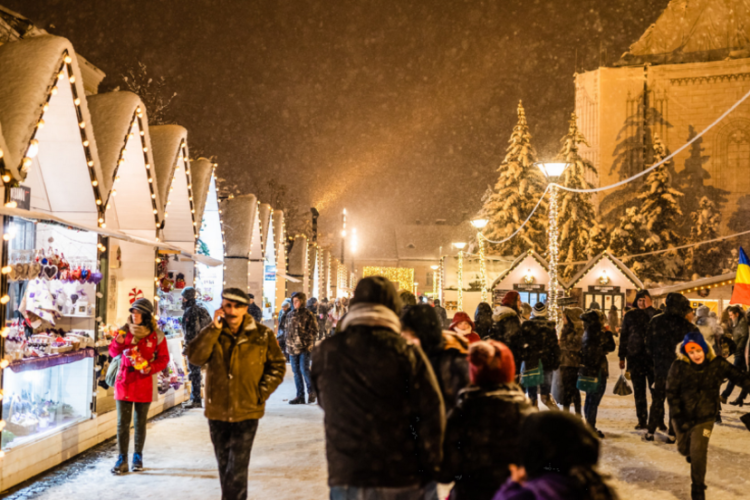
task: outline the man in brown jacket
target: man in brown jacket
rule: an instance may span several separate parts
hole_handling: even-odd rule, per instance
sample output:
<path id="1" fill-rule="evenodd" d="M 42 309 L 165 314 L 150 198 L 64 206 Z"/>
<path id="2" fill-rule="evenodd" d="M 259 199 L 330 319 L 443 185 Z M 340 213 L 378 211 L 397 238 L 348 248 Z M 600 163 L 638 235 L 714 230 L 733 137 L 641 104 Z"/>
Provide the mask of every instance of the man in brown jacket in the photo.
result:
<path id="1" fill-rule="evenodd" d="M 214 313 L 214 321 L 200 332 L 187 346 L 188 359 L 192 365 L 206 366 L 205 397 L 205 414 L 209 421 L 209 429 L 218 464 L 223 499 L 242 500 L 247 499 L 248 469 L 251 451 L 259 420 L 264 414 L 265 402 L 283 380 L 285 369 L 285 359 L 280 349 L 272 330 L 256 322 L 248 313 L 249 297 L 244 291 L 230 287 L 222 292 L 222 306 Z"/>

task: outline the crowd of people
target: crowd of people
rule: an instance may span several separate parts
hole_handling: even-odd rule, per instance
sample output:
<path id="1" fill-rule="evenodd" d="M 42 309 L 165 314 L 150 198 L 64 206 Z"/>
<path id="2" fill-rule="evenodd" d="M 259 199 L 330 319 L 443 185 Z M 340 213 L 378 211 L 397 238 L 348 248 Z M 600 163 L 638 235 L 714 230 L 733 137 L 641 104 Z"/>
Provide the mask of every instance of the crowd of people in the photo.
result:
<path id="1" fill-rule="evenodd" d="M 647 290 L 640 290 L 622 320 L 615 310 L 606 315 L 595 302 L 587 308 L 564 307 L 558 324 L 550 320 L 545 302 L 525 307 L 518 293 L 510 290 L 494 308 L 482 302 L 473 317 L 458 310 L 450 321 L 440 304 L 419 303 L 410 292 L 397 293 L 392 283 L 381 277 L 368 277 L 359 282 L 350 301 L 321 302 L 297 292 L 281 306 L 276 334 L 251 316 L 251 298 L 242 290 L 226 289 L 213 320 L 197 309 L 189 290 L 184 293 L 188 362 L 205 370 L 205 407 L 220 473 L 223 498 L 244 500 L 247 495 L 247 471 L 255 433 L 269 396 L 281 382 L 289 362 L 298 394 L 289 404 L 316 403 L 323 407 L 330 499 L 437 500 L 437 483 L 453 484 L 449 499 L 525 500 L 614 499 L 617 494 L 596 469 L 603 431 L 597 427 L 597 416 L 609 375 L 608 354 L 615 352 L 633 382 L 636 429 L 645 431 L 642 439 L 653 442 L 657 431 L 665 432 L 666 443 L 674 443 L 690 464 L 693 500 L 704 499 L 708 444 L 714 424 L 721 421 L 721 403 L 727 403 L 736 385 L 742 391 L 730 404 L 742 406 L 750 386 L 748 372 L 748 322 L 741 307 L 733 305 L 721 319 L 703 306 L 694 311 L 683 294 L 668 294 L 662 310 L 655 308 Z M 127 472 L 128 432 L 134 405 L 136 421 L 136 453 L 132 470 L 140 469 L 151 380 L 150 371 L 137 370 L 124 358 L 117 379 L 119 460 L 112 472 Z M 153 370 L 164 364 L 163 335 L 154 327 L 148 301 L 135 302 L 131 319 L 109 349 L 114 356 L 145 339 Z M 191 403 L 201 404 L 199 389 Z"/>

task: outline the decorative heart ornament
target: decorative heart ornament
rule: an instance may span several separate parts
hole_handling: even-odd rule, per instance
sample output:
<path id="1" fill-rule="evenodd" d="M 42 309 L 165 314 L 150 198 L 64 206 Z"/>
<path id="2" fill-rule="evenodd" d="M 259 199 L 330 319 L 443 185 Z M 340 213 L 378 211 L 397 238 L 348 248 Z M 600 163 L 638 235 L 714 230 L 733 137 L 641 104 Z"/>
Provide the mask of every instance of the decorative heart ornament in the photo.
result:
<path id="1" fill-rule="evenodd" d="M 57 276 L 58 272 L 58 267 L 54 265 L 46 265 L 43 267 L 43 271 L 42 275 L 45 279 L 49 280 L 53 279 Z"/>

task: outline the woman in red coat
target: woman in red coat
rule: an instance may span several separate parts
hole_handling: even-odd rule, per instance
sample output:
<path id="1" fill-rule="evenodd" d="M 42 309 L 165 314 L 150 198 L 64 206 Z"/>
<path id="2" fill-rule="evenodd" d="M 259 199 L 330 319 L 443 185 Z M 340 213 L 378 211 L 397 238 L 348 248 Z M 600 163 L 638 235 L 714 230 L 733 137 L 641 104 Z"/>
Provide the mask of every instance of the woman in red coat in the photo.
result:
<path id="1" fill-rule="evenodd" d="M 153 305 L 148 299 L 138 299 L 132 305 L 130 311 L 131 317 L 128 323 L 119 330 L 118 335 L 110 344 L 109 353 L 112 357 L 121 356 L 121 361 L 115 384 L 115 395 L 117 414 L 117 433 L 119 456 L 112 474 L 128 473 L 128 455 L 130 427 L 135 406 L 135 451 L 133 456 L 132 471 L 143 471 L 142 452 L 146 435 L 146 425 L 149 408 L 153 398 L 156 375 L 168 365 L 170 359 L 167 344 L 164 335 L 158 328 L 153 313 Z"/>
<path id="2" fill-rule="evenodd" d="M 480 341 L 480 337 L 476 332 L 474 323 L 468 314 L 462 311 L 458 311 L 453 318 L 449 330 L 450 330 L 459 334 L 471 344 L 472 343 Z"/>

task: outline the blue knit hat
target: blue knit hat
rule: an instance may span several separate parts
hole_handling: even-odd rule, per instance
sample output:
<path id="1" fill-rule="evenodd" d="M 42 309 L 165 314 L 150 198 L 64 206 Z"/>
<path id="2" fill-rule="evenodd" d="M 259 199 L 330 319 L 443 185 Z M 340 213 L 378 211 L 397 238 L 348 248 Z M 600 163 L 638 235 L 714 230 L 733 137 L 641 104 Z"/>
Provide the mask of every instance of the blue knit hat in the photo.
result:
<path id="1" fill-rule="evenodd" d="M 709 349 L 702 334 L 698 331 L 694 331 L 689 333 L 685 335 L 684 339 L 680 348 L 680 352 L 687 355 L 685 348 L 688 343 L 695 343 L 699 345 L 703 350 L 704 354 L 708 355 Z"/>

